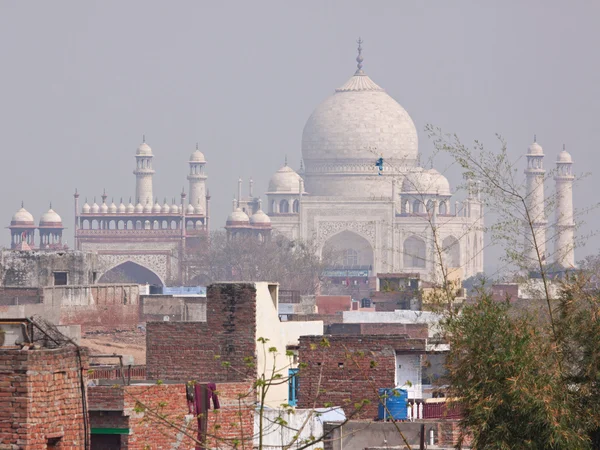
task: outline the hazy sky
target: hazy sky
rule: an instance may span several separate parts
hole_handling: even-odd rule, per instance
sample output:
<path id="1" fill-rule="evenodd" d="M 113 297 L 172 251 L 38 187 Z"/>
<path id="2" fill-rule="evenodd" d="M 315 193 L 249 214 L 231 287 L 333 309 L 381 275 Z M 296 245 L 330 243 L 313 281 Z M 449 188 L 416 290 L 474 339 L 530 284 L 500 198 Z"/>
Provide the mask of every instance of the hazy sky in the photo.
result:
<path id="1" fill-rule="evenodd" d="M 0 130 L 2 171 L 0 205 L 2 223 L 7 225 L 22 199 L 37 221 L 50 201 L 66 222 L 66 242 L 73 244 L 73 193 L 76 187 L 90 202 L 106 188 L 109 199 L 134 196 L 134 153 L 144 133 L 154 152 L 154 192 L 161 200 L 178 195 L 187 182 L 187 160 L 197 141 L 208 160 L 212 229 L 224 224 L 239 177 L 254 177 L 256 192 L 265 192 L 271 174 L 281 166 L 287 154 L 291 166 L 298 168 L 302 129 L 312 110 L 355 72 L 356 37 L 364 38 L 364 71 L 407 109 L 420 133 L 420 150 L 425 158 L 432 152 L 423 128 L 428 122 L 458 134 L 467 141 L 476 138 L 495 146 L 494 133 L 502 133 L 515 157 L 525 152 L 535 132 L 546 153 L 546 166 L 551 166 L 564 141 L 574 158 L 576 171 L 596 171 L 600 158 L 596 146 L 600 139 L 600 62 L 598 58 L 600 3 L 593 1 L 420 1 L 212 1 L 143 1 L 0 1 Z M 597 188 L 594 175 L 576 188 L 576 206 L 583 207 L 596 201 Z M 577 253 L 577 258 L 599 249 L 598 237 Z M 586 217 L 588 231 L 598 228 L 599 210 Z M 9 244 L 8 229 L 0 242 Z"/>

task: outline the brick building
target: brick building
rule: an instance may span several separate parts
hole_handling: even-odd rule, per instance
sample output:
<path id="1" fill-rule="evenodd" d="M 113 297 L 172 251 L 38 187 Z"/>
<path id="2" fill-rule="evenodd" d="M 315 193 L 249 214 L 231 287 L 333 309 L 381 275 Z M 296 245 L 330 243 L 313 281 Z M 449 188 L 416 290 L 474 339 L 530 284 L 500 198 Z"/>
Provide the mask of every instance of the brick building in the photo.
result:
<path id="1" fill-rule="evenodd" d="M 288 376 L 291 361 L 285 356 L 286 348 L 298 346 L 299 335 L 322 335 L 324 323 L 320 320 L 280 322 L 278 312 L 278 285 L 264 282 L 240 283 L 217 283 L 208 287 L 207 298 L 206 322 L 148 322 L 146 340 L 147 352 L 146 356 L 148 377 L 152 379 L 173 380 L 211 380 L 215 382 L 238 382 L 254 379 L 267 367 L 269 372 L 265 375 L 269 378 L 272 366 L 283 378 Z M 271 386 L 265 403 L 277 407 L 288 401 L 288 388 L 284 383 Z M 263 351 L 263 344 L 257 341 L 261 337 L 269 340 L 264 344 L 267 348 L 276 347 L 277 353 Z M 253 360 L 256 365 L 248 366 Z"/>
<path id="2" fill-rule="evenodd" d="M 88 361 L 86 351 L 72 346 L 67 346 L 53 349 L 34 347 L 30 345 L 0 346 L 0 448 L 27 450 L 58 449 L 84 449 L 89 441 L 89 423 L 86 408 L 85 386 Z M 16 329 L 5 323 L 0 328 L 4 331 L 0 335 L 9 336 L 12 332 L 21 329 L 21 325 Z M 8 345 L 16 342 L 4 342 Z"/>
<path id="3" fill-rule="evenodd" d="M 159 384 L 148 381 L 125 386 L 112 384 L 89 387 L 89 409 L 92 437 L 92 450 L 143 450 L 147 449 L 194 448 L 197 437 L 197 419 L 189 412 L 186 397 L 186 384 L 181 382 Z M 209 448 L 244 448 L 252 445 L 253 431 L 254 397 L 251 382 L 217 383 L 220 408 L 218 412 L 211 408 L 207 413 L 207 443 Z"/>
<path id="4" fill-rule="evenodd" d="M 395 387 L 403 384 L 408 380 L 415 384 L 421 385 L 420 367 L 414 366 L 426 351 L 426 339 L 411 339 L 401 335 L 328 335 L 324 336 L 300 336 L 299 355 L 300 363 L 307 365 L 299 370 L 299 391 L 298 408 L 312 408 L 316 399 L 316 406 L 321 407 L 330 404 L 342 406 L 348 416 L 354 411 L 355 404 L 365 400 L 370 401 L 360 413 L 360 418 L 373 418 L 377 416 L 378 398 L 378 389 Z"/>

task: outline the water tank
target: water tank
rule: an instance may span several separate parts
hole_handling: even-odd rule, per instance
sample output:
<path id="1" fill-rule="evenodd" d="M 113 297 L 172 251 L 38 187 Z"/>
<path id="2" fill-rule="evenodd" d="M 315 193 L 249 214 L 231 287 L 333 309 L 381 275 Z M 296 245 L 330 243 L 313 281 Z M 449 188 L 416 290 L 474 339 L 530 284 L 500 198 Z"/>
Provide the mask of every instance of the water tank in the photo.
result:
<path id="1" fill-rule="evenodd" d="M 382 388 L 378 390 L 380 401 L 379 400 L 378 417 L 381 420 L 407 420 L 407 411 L 408 393 L 406 389 L 392 388 Z"/>

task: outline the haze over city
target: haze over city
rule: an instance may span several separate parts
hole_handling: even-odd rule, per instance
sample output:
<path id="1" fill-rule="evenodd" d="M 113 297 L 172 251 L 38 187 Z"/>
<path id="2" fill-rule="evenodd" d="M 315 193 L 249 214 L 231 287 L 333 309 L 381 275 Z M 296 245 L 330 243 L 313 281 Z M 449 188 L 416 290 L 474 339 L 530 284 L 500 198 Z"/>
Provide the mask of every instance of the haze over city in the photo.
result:
<path id="1" fill-rule="evenodd" d="M 224 226 L 239 179 L 254 178 L 256 195 L 263 195 L 272 174 L 283 165 L 286 156 L 290 166 L 299 169 L 302 130 L 313 109 L 356 71 L 356 39 L 363 37 L 364 71 L 407 110 L 418 129 L 421 158 L 425 161 L 433 152 L 423 128 L 429 123 L 460 136 L 467 144 L 477 137 L 489 148 L 496 147 L 495 132 L 506 138 L 510 157 L 523 159 L 535 133 L 546 154 L 546 167 L 551 168 L 564 143 L 573 157 L 575 172 L 594 172 L 600 157 L 592 150 L 600 137 L 595 123 L 600 110 L 599 64 L 594 56 L 600 33 L 595 23 L 600 6 L 590 2 L 422 2 L 259 2 L 231 4 L 183 1 L 168 5 L 160 2 L 104 2 L 0 3 L 0 29 L 3 69 L 0 75 L 3 133 L 1 218 L 6 226 L 22 201 L 37 220 L 51 202 L 67 227 L 64 241 L 73 246 L 73 193 L 76 189 L 91 202 L 106 189 L 109 200 L 134 196 L 134 154 L 144 134 L 154 153 L 154 191 L 162 203 L 186 188 L 187 161 L 197 142 L 207 161 L 208 186 L 211 194 L 211 230 Z M 584 209 L 596 201 L 593 175 L 574 187 L 575 208 Z M 460 172 L 443 160 L 435 163 L 454 186 L 460 182 Z M 578 234 L 593 232 L 600 213 L 596 210 L 580 219 L 586 222 Z M 576 251 L 577 260 L 598 250 L 595 238 Z M 485 268 L 496 268 L 494 249 L 486 254 Z M 9 232 L 1 240 L 7 245 Z"/>

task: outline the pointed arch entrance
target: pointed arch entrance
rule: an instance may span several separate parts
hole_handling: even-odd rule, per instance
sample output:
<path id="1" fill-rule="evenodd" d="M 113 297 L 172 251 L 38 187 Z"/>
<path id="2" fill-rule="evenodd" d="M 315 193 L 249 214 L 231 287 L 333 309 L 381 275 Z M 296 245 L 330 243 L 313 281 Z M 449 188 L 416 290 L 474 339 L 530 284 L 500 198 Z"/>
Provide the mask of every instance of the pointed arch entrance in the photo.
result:
<path id="1" fill-rule="evenodd" d="M 101 283 L 124 283 L 145 284 L 161 286 L 164 286 L 164 283 L 156 273 L 146 267 L 143 266 L 132 261 L 126 261 L 105 272 L 100 278 L 98 282 Z"/>
<path id="2" fill-rule="evenodd" d="M 335 261 L 337 265 L 346 267 L 355 266 L 367 266 L 372 267 L 374 263 L 374 254 L 372 246 L 367 239 L 356 233 L 348 230 L 344 230 L 327 239 L 323 246 L 322 253 Z"/>

